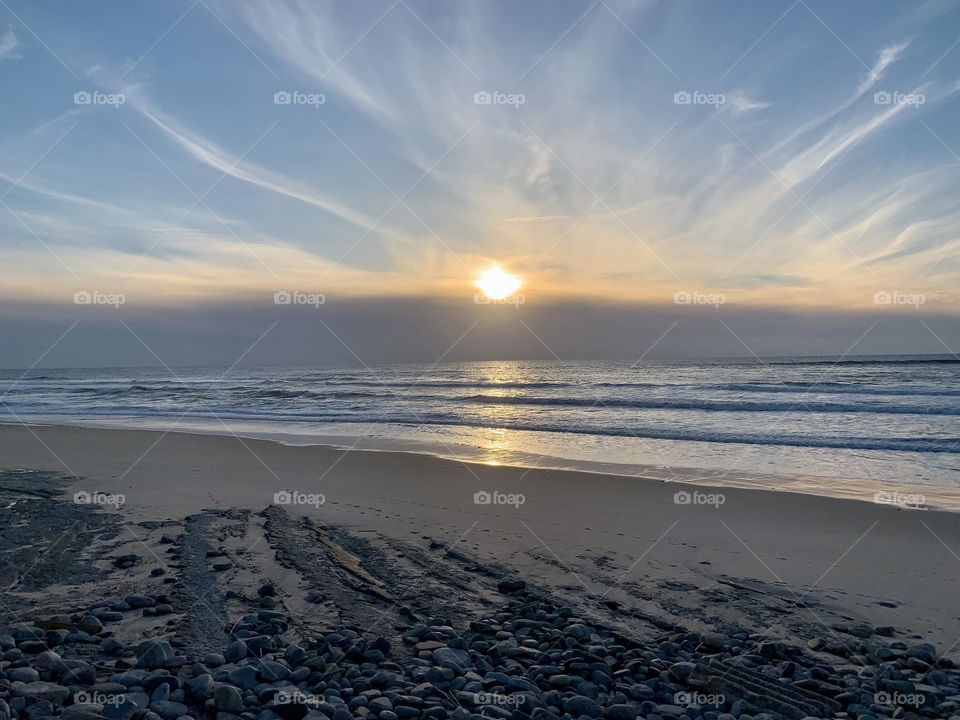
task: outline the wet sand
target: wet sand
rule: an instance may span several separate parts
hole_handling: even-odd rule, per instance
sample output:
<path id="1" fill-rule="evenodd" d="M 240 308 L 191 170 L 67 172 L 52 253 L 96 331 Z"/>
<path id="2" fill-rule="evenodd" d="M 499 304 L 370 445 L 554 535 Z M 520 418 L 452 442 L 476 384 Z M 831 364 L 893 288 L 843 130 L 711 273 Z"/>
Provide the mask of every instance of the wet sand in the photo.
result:
<path id="1" fill-rule="evenodd" d="M 415 454 L 340 450 L 324 447 L 291 447 L 268 441 L 173 433 L 70 428 L 5 426 L 0 429 L 2 468 L 43 469 L 78 477 L 65 486 L 69 497 L 78 492 L 123 494 L 123 505 L 100 507 L 134 528 L 146 523 L 183 525 L 185 519 L 205 510 L 258 513 L 277 503 L 294 520 L 305 518 L 364 541 L 367 553 L 411 563 L 410 572 L 423 574 L 435 547 L 451 547 L 475 564 L 495 566 L 584 606 L 594 614 L 631 625 L 631 617 L 656 618 L 702 631 L 731 622 L 774 637 L 830 637 L 836 625 L 853 622 L 896 627 L 903 635 L 949 647 L 960 634 L 960 612 L 954 602 L 960 577 L 960 526 L 954 513 L 906 510 L 878 504 L 780 492 L 684 485 L 590 473 L 473 465 Z M 476 493 L 498 493 L 490 504 L 476 504 Z M 691 493 L 691 504 L 676 504 L 676 492 Z M 264 533 L 252 526 L 245 532 L 253 542 Z M 648 624 L 636 627 L 639 634 L 652 632 Z"/>

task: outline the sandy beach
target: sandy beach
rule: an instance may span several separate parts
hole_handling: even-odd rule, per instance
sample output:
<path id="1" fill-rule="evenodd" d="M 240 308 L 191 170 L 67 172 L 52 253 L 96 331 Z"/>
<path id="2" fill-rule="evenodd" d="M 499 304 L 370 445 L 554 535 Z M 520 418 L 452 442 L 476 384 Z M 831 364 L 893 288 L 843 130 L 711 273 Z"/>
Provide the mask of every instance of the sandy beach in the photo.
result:
<path id="1" fill-rule="evenodd" d="M 176 433 L 7 426 L 0 428 L 0 453 L 7 468 L 42 469 L 80 477 L 66 487 L 68 496 L 78 492 L 122 494 L 120 507 L 101 506 L 135 528 L 145 523 L 182 525 L 186 518 L 210 509 L 260 512 L 271 506 L 363 539 L 373 552 L 414 556 L 437 544 L 454 548 L 477 563 L 492 564 L 579 605 L 599 619 L 620 623 L 639 636 L 656 632 L 655 627 L 636 618 L 655 618 L 699 630 L 734 622 L 755 632 L 800 641 L 833 634 L 835 625 L 854 623 L 894 627 L 904 636 L 933 642 L 946 651 L 960 635 L 960 615 L 954 603 L 960 574 L 960 526 L 954 513 L 908 510 L 871 503 L 781 492 L 693 486 L 606 475 L 466 464 L 414 454 L 339 450 L 323 447 L 290 447 L 267 441 Z M 476 504 L 475 493 L 490 493 L 490 504 Z M 687 493 L 691 504 L 676 504 L 677 492 Z M 250 541 L 261 536 L 251 519 Z"/>

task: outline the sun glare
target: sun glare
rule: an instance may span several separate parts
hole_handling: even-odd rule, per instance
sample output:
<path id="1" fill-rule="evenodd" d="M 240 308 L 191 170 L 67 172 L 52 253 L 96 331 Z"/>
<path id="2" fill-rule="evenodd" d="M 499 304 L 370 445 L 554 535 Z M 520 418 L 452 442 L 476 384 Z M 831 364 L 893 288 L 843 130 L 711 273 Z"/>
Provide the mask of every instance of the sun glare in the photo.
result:
<path id="1" fill-rule="evenodd" d="M 522 285 L 519 278 L 506 272 L 498 265 L 494 265 L 482 273 L 475 283 L 488 298 L 495 300 L 501 300 L 515 293 Z"/>

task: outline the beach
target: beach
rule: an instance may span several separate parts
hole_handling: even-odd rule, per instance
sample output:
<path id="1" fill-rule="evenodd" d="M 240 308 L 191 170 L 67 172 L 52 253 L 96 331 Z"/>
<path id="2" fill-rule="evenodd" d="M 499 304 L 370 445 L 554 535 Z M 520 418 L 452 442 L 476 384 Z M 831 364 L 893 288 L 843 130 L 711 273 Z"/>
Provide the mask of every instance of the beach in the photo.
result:
<path id="1" fill-rule="evenodd" d="M 954 668 L 960 623 L 955 603 L 960 532 L 955 513 L 812 495 L 557 470 L 473 464 L 421 454 L 285 444 L 236 436 L 31 425 L 0 427 L 0 498 L 6 529 L 0 535 L 4 592 L 10 709 L 63 707 L 63 717 L 173 719 L 205 712 L 269 720 L 419 717 L 430 719 L 591 717 L 624 720 L 731 711 L 734 717 L 833 717 L 842 708 L 878 712 L 950 711 L 960 677 Z"/>
<path id="2" fill-rule="evenodd" d="M 112 509 L 127 523 L 174 522 L 212 508 L 257 512 L 276 504 L 274 494 L 289 490 L 291 503 L 279 505 L 293 518 L 303 517 L 384 543 L 453 545 L 483 562 L 495 562 L 525 578 L 609 613 L 598 597 L 700 629 L 710 615 L 728 616 L 760 633 L 781 608 L 800 598 L 818 609 L 813 613 L 797 612 L 776 632 L 827 633 L 819 624 L 851 620 L 898 627 L 904 633 L 947 644 L 960 634 L 960 617 L 949 599 L 957 588 L 960 530 L 954 514 L 782 492 L 688 485 L 598 474 L 468 464 L 418 454 L 343 450 L 317 446 L 291 447 L 268 441 L 178 433 L 7 426 L 0 428 L 0 451 L 8 468 L 40 469 L 79 476 L 65 491 L 123 494 L 124 504 Z M 491 504 L 475 504 L 475 493 L 490 493 Z M 689 494 L 691 504 L 675 504 L 677 492 Z M 710 593 L 724 596 L 722 606 L 709 603 Z M 299 505 L 297 495 L 318 496 Z"/>

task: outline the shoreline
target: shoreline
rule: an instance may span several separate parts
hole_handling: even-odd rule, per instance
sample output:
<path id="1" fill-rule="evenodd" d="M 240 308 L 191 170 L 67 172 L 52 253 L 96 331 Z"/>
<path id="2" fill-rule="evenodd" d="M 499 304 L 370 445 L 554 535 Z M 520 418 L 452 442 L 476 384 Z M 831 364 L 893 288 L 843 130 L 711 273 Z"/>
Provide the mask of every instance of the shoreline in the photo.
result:
<path id="1" fill-rule="evenodd" d="M 132 427 L 110 422 L 65 423 L 45 418 L 20 422 L 0 420 L 0 428 L 24 426 L 192 435 L 204 437 L 223 437 L 274 443 L 284 447 L 299 448 L 314 447 L 334 451 L 412 455 L 482 467 L 503 467 L 526 471 L 542 470 L 635 479 L 639 481 L 698 486 L 708 488 L 754 490 L 890 505 L 906 511 L 960 512 L 960 488 L 909 482 L 895 483 L 886 480 L 834 478 L 769 473 L 754 475 L 736 470 L 578 460 L 519 451 L 501 452 L 496 460 L 484 449 L 461 444 L 453 445 L 440 442 L 433 445 L 416 441 L 361 435 L 303 435 L 287 432 L 217 429 L 171 425 Z"/>
<path id="2" fill-rule="evenodd" d="M 250 720 L 619 720 L 703 717 L 704 703 L 734 718 L 771 718 L 882 717 L 920 717 L 904 708 L 953 717 L 960 686 L 957 605 L 959 527 L 953 512 L 905 512 L 894 507 L 801 494 L 681 485 L 688 500 L 677 503 L 674 484 L 610 475 L 478 465 L 401 452 L 354 452 L 224 436 L 5 424 L 0 430 L 0 567 L 0 637 L 7 666 L 0 668 L 0 717 L 76 720 L 181 720 L 185 717 Z"/>
<path id="3" fill-rule="evenodd" d="M 292 518 L 313 520 L 365 537 L 403 545 L 417 538 L 462 548 L 483 563 L 493 562 L 574 602 L 588 598 L 682 622 L 701 630 L 719 622 L 747 623 L 758 635 L 782 615 L 780 606 L 802 596 L 817 617 L 798 614 L 796 633 L 824 632 L 820 618 L 830 624 L 856 620 L 874 625 L 903 627 L 911 636 L 942 644 L 960 636 L 960 614 L 944 599 L 955 595 L 960 578 L 952 548 L 960 548 L 960 527 L 953 512 L 907 512 L 892 506 L 794 493 L 649 482 L 621 476 L 469 464 L 409 453 L 339 451 L 319 446 L 297 447 L 225 436 L 41 426 L 27 427 L 0 426 L 0 454 L 6 469 L 25 468 L 77 475 L 66 490 L 123 494 L 122 508 L 101 507 L 130 523 L 177 523 L 212 508 L 257 513 L 276 505 L 277 493 L 298 493 L 307 500 L 282 507 Z M 501 493 L 505 503 L 476 504 L 478 493 Z M 730 588 L 743 588 L 718 606 L 713 595 L 731 593 Z M 689 503 L 676 503 L 676 492 L 688 492 Z M 523 503 L 508 504 L 510 496 L 523 496 Z"/>

